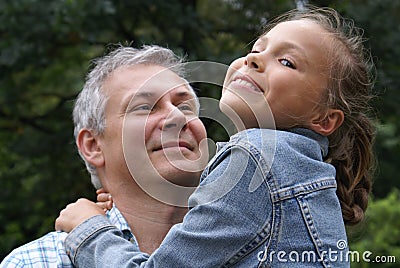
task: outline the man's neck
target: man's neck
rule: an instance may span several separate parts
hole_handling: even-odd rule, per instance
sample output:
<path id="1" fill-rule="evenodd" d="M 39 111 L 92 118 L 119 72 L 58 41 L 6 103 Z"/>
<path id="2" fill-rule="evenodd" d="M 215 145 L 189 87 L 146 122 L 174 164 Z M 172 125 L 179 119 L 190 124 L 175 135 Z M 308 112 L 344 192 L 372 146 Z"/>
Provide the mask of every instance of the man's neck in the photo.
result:
<path id="1" fill-rule="evenodd" d="M 152 198 L 145 194 L 137 194 L 133 193 L 129 194 L 113 195 L 113 200 L 120 211 L 126 220 L 137 240 L 141 251 L 150 254 L 156 249 L 157 249 L 167 233 L 172 226 L 177 223 L 182 222 L 184 215 L 187 213 L 188 209 L 183 207 L 177 207 L 162 203 Z"/>

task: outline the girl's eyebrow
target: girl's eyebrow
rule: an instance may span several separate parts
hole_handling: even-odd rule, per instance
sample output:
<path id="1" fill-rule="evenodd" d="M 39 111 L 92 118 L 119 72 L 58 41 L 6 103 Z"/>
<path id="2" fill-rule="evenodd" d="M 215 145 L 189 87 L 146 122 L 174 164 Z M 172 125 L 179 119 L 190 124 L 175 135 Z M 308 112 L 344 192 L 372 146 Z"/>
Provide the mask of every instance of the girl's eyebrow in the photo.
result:
<path id="1" fill-rule="evenodd" d="M 294 50 L 298 52 L 305 58 L 307 58 L 307 54 L 304 48 L 290 41 L 282 41 L 279 43 L 279 47 L 283 49 L 287 49 Z M 265 34 L 259 38 L 255 43 L 256 45 L 258 41 L 264 42 L 262 43 L 264 44 L 262 45 L 267 46 L 269 42 L 269 38 Z"/>
<path id="2" fill-rule="evenodd" d="M 307 58 L 306 56 L 307 54 L 305 50 L 301 47 L 294 43 L 287 41 L 285 41 L 280 44 L 280 45 L 282 48 L 287 49 L 294 50 L 300 54 L 305 58 Z"/>
<path id="3" fill-rule="evenodd" d="M 297 44 L 290 41 L 285 40 L 278 43 L 278 51 L 289 51 L 293 52 L 298 55 L 305 64 L 309 64 L 307 53 L 305 49 Z M 256 41 L 255 46 L 259 40 L 261 41 L 263 46 L 266 48 L 268 47 L 268 43 L 270 42 L 269 38 L 265 35 L 263 35 Z"/>

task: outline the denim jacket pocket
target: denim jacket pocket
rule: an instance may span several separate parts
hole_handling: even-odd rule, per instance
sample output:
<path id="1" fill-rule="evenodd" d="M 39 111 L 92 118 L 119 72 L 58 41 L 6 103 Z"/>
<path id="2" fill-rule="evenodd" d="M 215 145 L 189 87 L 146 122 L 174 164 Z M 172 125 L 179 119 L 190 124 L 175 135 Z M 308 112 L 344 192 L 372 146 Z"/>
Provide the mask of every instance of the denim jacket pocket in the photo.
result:
<path id="1" fill-rule="evenodd" d="M 315 247 L 316 256 L 319 262 L 326 268 L 333 267 L 348 267 L 349 264 L 346 258 L 348 251 L 348 247 L 342 248 L 343 243 L 347 245 L 347 239 L 341 213 L 340 206 L 335 193 L 335 188 L 332 188 L 318 191 L 297 197 L 297 201 L 301 209 L 302 215 L 310 236 Z M 328 200 L 331 202 L 326 202 Z"/>
<path id="2" fill-rule="evenodd" d="M 269 222 L 255 235 L 255 236 L 253 240 L 250 241 L 245 245 L 232 257 L 231 257 L 229 261 L 222 266 L 223 267 L 231 267 L 235 265 L 235 264 L 243 259 L 247 256 L 252 253 L 258 248 L 268 247 L 263 245 L 266 245 L 269 243 L 271 236 L 271 226 Z M 257 256 L 254 257 L 257 258 L 261 261 L 260 253 L 262 253 L 265 251 L 258 251 Z"/>

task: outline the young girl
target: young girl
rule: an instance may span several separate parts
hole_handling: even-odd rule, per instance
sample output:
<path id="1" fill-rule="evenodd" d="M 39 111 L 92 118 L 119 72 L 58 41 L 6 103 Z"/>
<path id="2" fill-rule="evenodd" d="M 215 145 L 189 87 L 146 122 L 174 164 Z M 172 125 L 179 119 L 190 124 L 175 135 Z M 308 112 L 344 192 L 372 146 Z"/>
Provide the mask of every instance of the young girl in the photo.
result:
<path id="1" fill-rule="evenodd" d="M 182 222 L 171 229 L 158 249 L 151 255 L 141 253 L 138 245 L 122 239 L 121 233 L 104 218 L 100 209 L 88 201 L 81 201 L 63 211 L 57 221 L 56 228 L 69 231 L 84 220 L 66 239 L 66 248 L 70 250 L 70 257 L 77 267 L 218 267 L 222 266 L 253 267 L 349 267 L 349 259 L 344 224 L 356 224 L 363 219 L 371 187 L 371 168 L 373 163 L 372 146 L 374 131 L 371 121 L 368 117 L 371 84 L 368 59 L 362 44 L 362 37 L 350 22 L 344 20 L 332 9 L 311 9 L 303 12 L 294 11 L 283 15 L 267 28 L 265 32 L 256 42 L 248 55 L 233 62 L 225 78 L 220 107 L 237 125 L 241 124 L 245 128 L 233 136 L 217 153 L 203 172 L 201 185 L 214 184 L 213 193 L 202 190 L 196 191 L 189 199 L 190 210 Z M 263 117 L 267 106 L 272 112 L 277 130 L 266 128 L 272 123 Z M 230 181 L 235 181 L 224 194 L 215 200 L 214 194 L 225 190 Z"/>

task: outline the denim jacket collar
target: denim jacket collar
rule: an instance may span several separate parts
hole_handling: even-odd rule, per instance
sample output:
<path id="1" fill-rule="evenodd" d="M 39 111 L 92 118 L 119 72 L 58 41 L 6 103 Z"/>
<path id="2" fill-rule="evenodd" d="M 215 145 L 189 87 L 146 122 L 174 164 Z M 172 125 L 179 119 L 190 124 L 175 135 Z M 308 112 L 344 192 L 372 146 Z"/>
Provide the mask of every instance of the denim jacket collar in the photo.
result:
<path id="1" fill-rule="evenodd" d="M 302 135 L 311 139 L 315 140 L 319 145 L 321 149 L 322 155 L 324 157 L 326 157 L 328 153 L 328 151 L 329 141 L 327 137 L 308 129 L 304 128 L 294 128 L 287 130 L 287 131 L 301 135 Z"/>
<path id="2" fill-rule="evenodd" d="M 328 154 L 328 150 L 329 142 L 328 138 L 311 130 L 304 128 L 291 128 L 293 129 L 286 130 L 286 131 L 300 135 L 307 137 L 316 141 L 319 145 L 321 149 L 322 155 L 324 158 Z M 216 145 L 216 150 L 217 152 L 221 150 L 228 142 L 217 142 Z M 233 135 L 230 139 L 230 140 L 234 139 L 235 135 Z"/>

